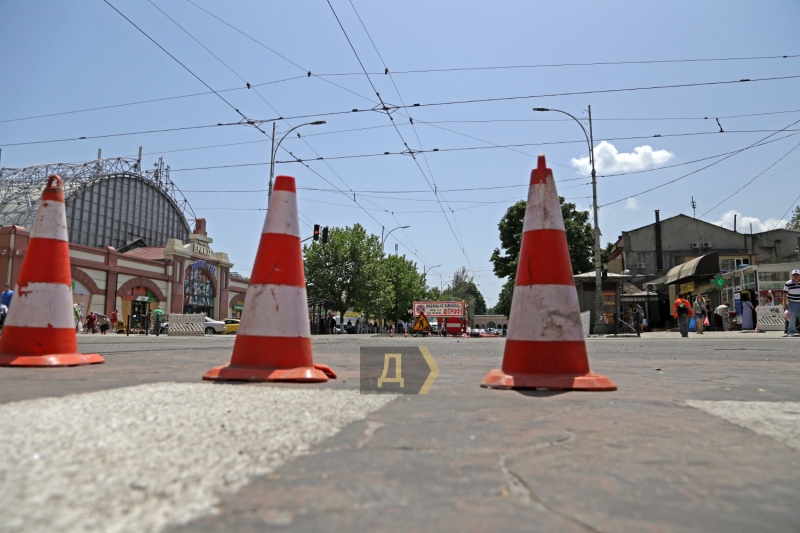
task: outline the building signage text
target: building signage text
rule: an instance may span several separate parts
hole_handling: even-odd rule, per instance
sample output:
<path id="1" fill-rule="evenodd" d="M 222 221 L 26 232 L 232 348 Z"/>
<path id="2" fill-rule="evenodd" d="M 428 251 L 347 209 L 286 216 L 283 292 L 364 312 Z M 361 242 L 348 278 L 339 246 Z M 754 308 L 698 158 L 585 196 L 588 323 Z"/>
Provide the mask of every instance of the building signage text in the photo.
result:
<path id="1" fill-rule="evenodd" d="M 201 255 L 210 256 L 212 255 L 212 252 L 210 248 L 206 246 L 197 244 L 193 244 L 193 253 Z"/>
<path id="2" fill-rule="evenodd" d="M 463 316 L 465 302 L 414 302 L 413 309 L 413 315 L 418 316 L 422 313 L 424 313 L 426 317 L 443 317 L 454 316 L 459 317 Z"/>
<path id="3" fill-rule="evenodd" d="M 214 276 L 216 270 L 215 266 L 209 263 L 205 260 L 194 261 L 191 265 L 191 269 L 202 269 L 204 268 Z"/>

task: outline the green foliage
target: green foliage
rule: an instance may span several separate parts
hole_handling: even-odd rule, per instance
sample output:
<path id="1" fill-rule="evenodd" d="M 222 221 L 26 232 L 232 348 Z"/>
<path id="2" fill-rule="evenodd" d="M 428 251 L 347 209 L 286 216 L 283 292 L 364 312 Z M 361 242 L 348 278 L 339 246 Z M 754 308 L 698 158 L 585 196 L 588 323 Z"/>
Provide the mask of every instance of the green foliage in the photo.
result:
<path id="1" fill-rule="evenodd" d="M 350 228 L 331 228 L 326 246 L 317 241 L 303 247 L 308 295 L 326 300 L 328 307 L 343 316 L 348 309 L 366 310 L 391 300 L 391 286 L 386 283 L 385 276 L 380 264 L 383 254 L 379 238 L 375 235 L 371 235 L 359 223 Z"/>
<path id="2" fill-rule="evenodd" d="M 521 243 L 522 231 L 526 206 L 526 201 L 520 201 L 508 208 L 498 225 L 502 250 L 496 247 L 491 257 L 494 273 L 500 278 L 509 277 L 502 289 L 495 310 L 499 314 L 509 314 Z M 573 274 L 576 274 L 593 270 L 593 231 L 589 221 L 590 215 L 589 211 L 579 211 L 575 203 L 565 203 L 564 197 L 559 197 Z M 534 253 L 548 253 L 544 250 L 535 250 Z"/>
<path id="3" fill-rule="evenodd" d="M 465 300 L 468 306 L 468 316 L 479 315 L 486 314 L 487 308 L 485 300 L 482 294 L 474 282 L 473 277 L 469 275 L 466 267 L 462 267 L 461 269 L 455 272 L 450 285 L 440 296 L 443 301 L 454 301 Z"/>
<path id="4" fill-rule="evenodd" d="M 384 316 L 391 320 L 408 320 L 409 316 L 408 312 L 412 307 L 414 301 L 423 299 L 426 294 L 425 278 L 417 270 L 416 264 L 402 256 L 390 255 L 381 260 L 382 275 L 391 289 L 391 296 L 384 308 Z"/>
<path id="5" fill-rule="evenodd" d="M 610 242 L 604 247 L 606 248 L 601 249 L 601 263 L 605 266 L 607 266 L 610 260 L 610 256 L 613 252 L 615 248 L 615 244 Z"/>
<path id="6" fill-rule="evenodd" d="M 800 231 L 800 205 L 795 208 L 792 218 L 788 224 L 787 223 L 786 229 L 797 231 Z"/>

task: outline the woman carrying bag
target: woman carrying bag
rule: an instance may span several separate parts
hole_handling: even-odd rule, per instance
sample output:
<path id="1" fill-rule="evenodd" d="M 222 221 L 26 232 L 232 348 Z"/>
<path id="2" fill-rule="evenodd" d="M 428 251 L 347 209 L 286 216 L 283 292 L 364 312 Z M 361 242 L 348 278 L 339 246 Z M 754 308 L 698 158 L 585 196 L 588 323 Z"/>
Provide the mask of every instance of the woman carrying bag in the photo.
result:
<path id="1" fill-rule="evenodd" d="M 695 300 L 693 310 L 696 323 L 697 334 L 703 334 L 703 329 L 704 325 L 707 325 L 706 320 L 706 311 L 705 300 L 702 295 L 698 295 Z"/>

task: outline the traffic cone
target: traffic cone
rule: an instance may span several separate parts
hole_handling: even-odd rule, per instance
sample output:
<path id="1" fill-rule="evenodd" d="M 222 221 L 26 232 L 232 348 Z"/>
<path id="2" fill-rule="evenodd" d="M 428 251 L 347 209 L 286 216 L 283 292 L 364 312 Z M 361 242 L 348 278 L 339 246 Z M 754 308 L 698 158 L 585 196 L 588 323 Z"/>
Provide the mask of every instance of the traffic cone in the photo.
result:
<path id="1" fill-rule="evenodd" d="M 539 155 L 538 166 L 532 173 L 523 229 L 523 233 L 502 368 L 491 370 L 483 379 L 481 386 L 489 388 L 612 391 L 618 388 L 606 377 L 594 373 L 590 370 L 580 315 L 577 293 L 574 283 L 561 208 L 551 169 L 546 168 L 545 155 Z"/>
<path id="2" fill-rule="evenodd" d="M 328 366 L 313 363 L 304 268 L 301 249 L 295 178 L 287 176 L 277 176 L 275 183 L 243 309 L 230 364 L 210 369 L 203 377 L 204 380 L 325 382 L 337 376 Z"/>
<path id="3" fill-rule="evenodd" d="M 404 337 L 407 338 L 408 338 L 408 329 L 407 325 L 404 329 Z"/>
<path id="4" fill-rule="evenodd" d="M 0 366 L 21 366 L 28 367 L 51 366 L 71 366 L 104 363 L 104 359 L 98 354 L 79 354 L 77 349 L 76 324 L 74 317 L 71 272 L 63 187 L 60 176 L 51 175 L 43 192 L 19 275 L 14 288 L 14 293 L 0 339 Z"/>
<path id="5" fill-rule="evenodd" d="M 390 329 L 390 338 L 393 338 L 394 336 L 394 326 L 391 326 Z"/>

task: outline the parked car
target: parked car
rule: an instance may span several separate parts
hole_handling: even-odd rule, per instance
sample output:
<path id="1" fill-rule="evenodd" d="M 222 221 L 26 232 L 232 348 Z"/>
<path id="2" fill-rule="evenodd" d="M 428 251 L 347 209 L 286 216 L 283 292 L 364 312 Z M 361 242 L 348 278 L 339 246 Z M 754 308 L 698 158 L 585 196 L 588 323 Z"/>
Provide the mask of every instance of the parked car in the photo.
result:
<path id="1" fill-rule="evenodd" d="M 225 325 L 225 334 L 237 334 L 240 321 L 239 319 L 228 318 L 223 321 Z"/>
<path id="2" fill-rule="evenodd" d="M 206 316 L 205 319 L 205 334 L 224 334 L 226 331 L 226 326 L 224 322 L 211 319 Z"/>

